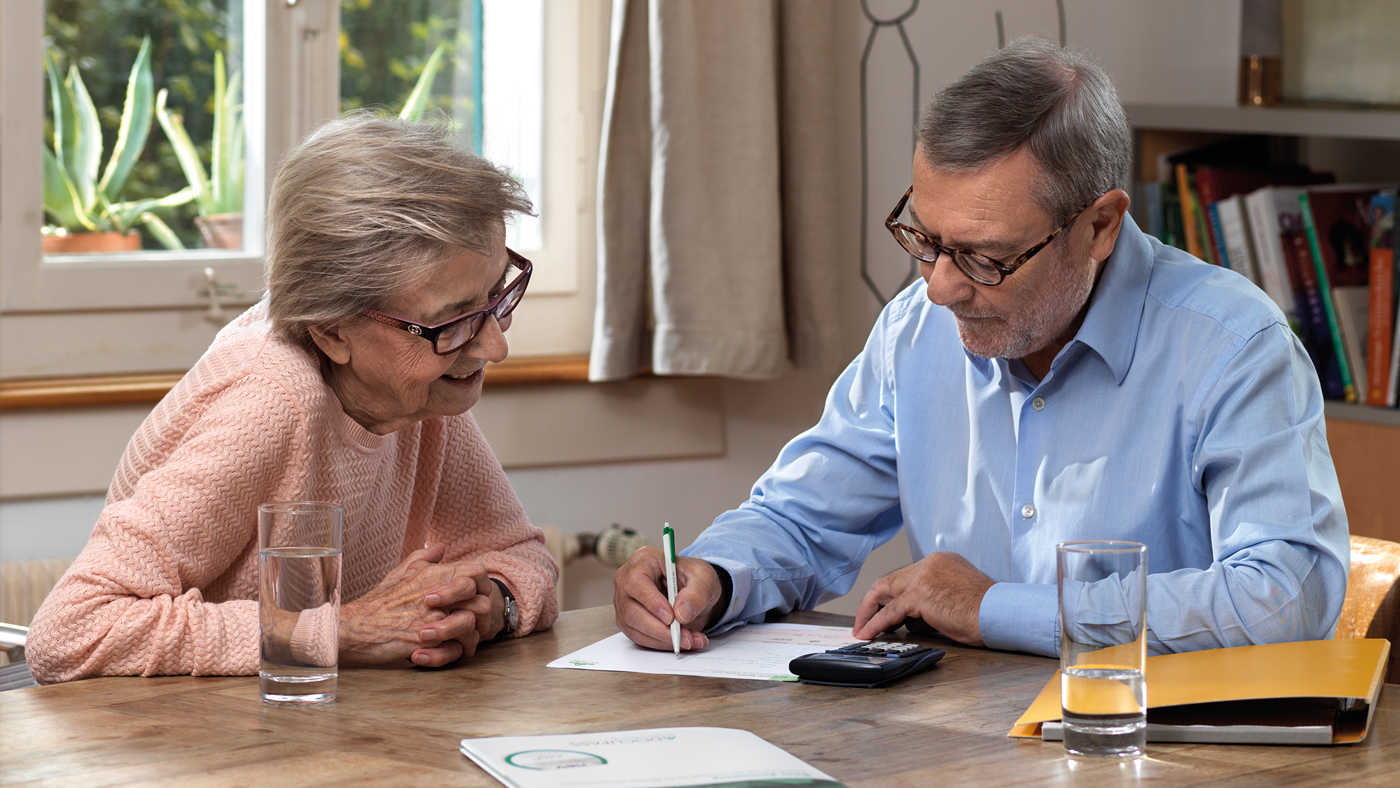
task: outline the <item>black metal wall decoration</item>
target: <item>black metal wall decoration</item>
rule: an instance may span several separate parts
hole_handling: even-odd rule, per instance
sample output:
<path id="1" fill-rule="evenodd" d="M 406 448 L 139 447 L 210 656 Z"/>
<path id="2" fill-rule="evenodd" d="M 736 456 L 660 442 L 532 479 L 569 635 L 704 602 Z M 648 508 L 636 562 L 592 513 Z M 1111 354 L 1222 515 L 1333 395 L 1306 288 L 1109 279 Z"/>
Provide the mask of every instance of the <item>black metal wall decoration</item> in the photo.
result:
<path id="1" fill-rule="evenodd" d="M 868 93 L 869 87 L 868 62 L 880 28 L 892 27 L 897 30 L 910 63 L 913 77 L 912 106 L 912 117 L 917 119 L 919 108 L 919 62 L 903 24 L 918 8 L 919 0 L 913 0 L 907 10 L 889 19 L 879 19 L 871 12 L 867 0 L 861 0 L 862 12 L 872 25 L 861 59 L 860 113 L 862 186 L 861 191 L 861 238 L 860 269 L 863 280 L 882 306 L 889 303 L 894 295 L 886 296 L 870 274 L 868 261 L 869 201 L 870 180 L 869 175 Z M 902 290 L 918 276 L 917 260 L 909 256 L 910 271 L 895 293 Z M 913 136 L 915 129 L 911 126 L 911 154 L 917 145 Z"/>
<path id="2" fill-rule="evenodd" d="M 883 306 L 919 276 L 918 261 L 909 256 L 909 271 L 895 293 L 887 296 L 871 276 L 869 260 L 869 197 L 870 187 L 869 164 L 869 111 L 868 104 L 869 82 L 868 64 L 878 34 L 882 28 L 894 28 L 898 33 L 912 70 L 912 117 L 917 120 L 920 108 L 919 81 L 920 65 L 904 24 L 917 10 L 920 0 L 911 0 L 908 9 L 888 19 L 880 19 L 870 10 L 868 0 L 861 0 L 861 10 L 871 26 L 861 58 L 860 114 L 861 166 L 862 175 L 861 196 L 860 270 L 862 278 L 878 302 Z M 1058 14 L 1059 43 L 1062 48 L 1067 45 L 1067 27 L 1063 0 L 1055 0 Z M 1006 46 L 1003 12 L 998 10 L 994 13 L 998 48 Z M 911 153 L 917 149 L 917 128 L 911 128 Z"/>

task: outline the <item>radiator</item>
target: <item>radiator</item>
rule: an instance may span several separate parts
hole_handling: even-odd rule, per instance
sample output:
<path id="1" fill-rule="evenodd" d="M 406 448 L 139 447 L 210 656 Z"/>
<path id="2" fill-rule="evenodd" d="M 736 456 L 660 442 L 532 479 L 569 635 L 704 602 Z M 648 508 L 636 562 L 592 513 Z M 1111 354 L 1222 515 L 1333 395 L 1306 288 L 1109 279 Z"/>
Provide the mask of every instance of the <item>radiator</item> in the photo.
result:
<path id="1" fill-rule="evenodd" d="M 72 558 L 39 560 L 0 562 L 0 622 L 28 627 L 42 602 L 72 562 Z M 0 651 L 0 664 L 8 664 L 8 658 Z"/>
<path id="2" fill-rule="evenodd" d="M 577 544 L 575 539 L 572 545 L 573 549 L 573 555 L 569 554 L 570 544 L 558 527 L 551 525 L 537 525 L 544 532 L 546 548 L 558 566 L 559 574 L 555 588 L 559 612 L 565 610 L 563 594 L 564 588 L 564 575 L 566 563 L 577 555 Z"/>
<path id="3" fill-rule="evenodd" d="M 72 559 L 39 560 L 0 562 L 0 622 L 29 626 L 33 616 L 49 592 L 56 584 L 71 563 Z"/>

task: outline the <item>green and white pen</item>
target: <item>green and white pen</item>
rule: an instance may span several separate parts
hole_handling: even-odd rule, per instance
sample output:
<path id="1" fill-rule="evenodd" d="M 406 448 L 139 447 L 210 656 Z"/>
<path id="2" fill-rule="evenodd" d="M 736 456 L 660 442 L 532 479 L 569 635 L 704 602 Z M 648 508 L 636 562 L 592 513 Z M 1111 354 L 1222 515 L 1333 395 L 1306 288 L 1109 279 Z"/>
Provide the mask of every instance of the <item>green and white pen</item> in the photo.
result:
<path id="1" fill-rule="evenodd" d="M 668 601 L 673 610 L 673 617 L 670 625 L 671 637 L 675 654 L 679 657 L 680 647 L 680 624 L 674 614 L 674 609 L 677 593 L 677 575 L 676 570 L 675 535 L 670 525 L 666 522 L 663 529 L 663 548 L 665 561 Z"/>

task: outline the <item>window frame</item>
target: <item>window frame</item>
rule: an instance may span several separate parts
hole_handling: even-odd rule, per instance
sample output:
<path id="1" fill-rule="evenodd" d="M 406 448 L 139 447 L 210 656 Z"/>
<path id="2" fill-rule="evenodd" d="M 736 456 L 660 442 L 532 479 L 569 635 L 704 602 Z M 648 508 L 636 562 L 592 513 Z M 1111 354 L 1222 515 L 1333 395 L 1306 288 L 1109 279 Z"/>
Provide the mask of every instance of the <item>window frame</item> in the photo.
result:
<path id="1" fill-rule="evenodd" d="M 42 189 L 42 165 L 33 148 L 42 141 L 44 79 L 41 56 L 44 31 L 43 3 L 6 4 L 0 11 L 0 71 L 4 75 L 0 95 L 9 120 L 0 139 L 0 264 L 3 268 L 3 285 L 0 289 L 0 314 L 89 312 L 122 309 L 208 308 L 211 296 L 206 267 L 214 270 L 218 300 L 227 305 L 252 303 L 262 286 L 262 256 L 260 242 L 247 252 L 218 250 L 150 251 L 119 254 L 44 255 L 39 244 L 44 215 L 35 197 Z M 263 77 L 273 68 L 266 55 L 276 51 L 257 35 L 246 36 L 245 102 L 248 107 L 245 189 L 251 197 L 244 235 L 256 241 L 262 237 L 262 206 L 271 158 L 267 151 L 276 150 L 277 126 L 264 120 L 277 117 Z M 248 3 L 244 13 L 246 30 L 272 30 L 273 9 L 282 2 Z"/>
<path id="2" fill-rule="evenodd" d="M 62 376 L 143 373 L 187 368 L 204 351 L 217 328 L 264 292 L 261 248 L 246 253 L 211 250 L 44 257 L 41 250 L 42 164 L 34 149 L 43 140 L 43 3 L 0 3 L 0 282 L 0 335 L 0 378 L 31 379 Z M 596 137 L 601 115 L 601 77 L 580 76 L 580 58 L 606 61 L 608 8 L 605 0 L 546 0 L 545 23 L 545 193 L 538 202 L 547 208 L 544 249 L 533 256 L 540 271 L 527 304 L 522 305 L 522 323 L 545 317 L 538 327 L 512 333 L 518 355 L 572 356 L 587 352 L 586 334 L 579 344 L 579 327 L 591 327 L 593 295 L 589 275 L 593 260 L 593 176 L 597 158 Z M 259 196 L 246 235 L 259 239 L 266 192 L 281 156 L 325 119 L 339 114 L 339 3 L 335 0 L 262 0 L 245 6 L 244 65 L 248 128 L 246 190 Z M 218 303 L 212 305 L 206 268 L 213 269 Z"/>

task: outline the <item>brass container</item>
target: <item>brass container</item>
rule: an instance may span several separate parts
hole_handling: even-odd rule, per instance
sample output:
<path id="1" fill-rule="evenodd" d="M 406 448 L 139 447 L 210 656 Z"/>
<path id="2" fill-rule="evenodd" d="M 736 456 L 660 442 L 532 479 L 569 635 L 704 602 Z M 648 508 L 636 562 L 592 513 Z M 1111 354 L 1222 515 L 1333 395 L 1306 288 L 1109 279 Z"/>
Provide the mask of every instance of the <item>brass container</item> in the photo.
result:
<path id="1" fill-rule="evenodd" d="M 1279 103 L 1282 95 L 1282 71 L 1281 58 L 1252 55 L 1245 55 L 1240 58 L 1238 103 L 1243 106 L 1271 106 Z"/>

